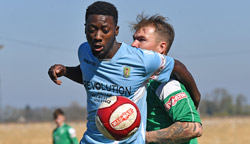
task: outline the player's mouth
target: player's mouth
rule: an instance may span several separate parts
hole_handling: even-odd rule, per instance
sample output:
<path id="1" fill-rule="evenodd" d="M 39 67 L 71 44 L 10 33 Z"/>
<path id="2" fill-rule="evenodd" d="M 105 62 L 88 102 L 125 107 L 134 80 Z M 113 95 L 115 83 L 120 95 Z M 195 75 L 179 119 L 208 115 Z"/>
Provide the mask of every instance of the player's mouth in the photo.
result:
<path id="1" fill-rule="evenodd" d="M 101 45 L 96 44 L 94 45 L 93 46 L 93 50 L 98 52 L 102 50 L 104 47 Z"/>

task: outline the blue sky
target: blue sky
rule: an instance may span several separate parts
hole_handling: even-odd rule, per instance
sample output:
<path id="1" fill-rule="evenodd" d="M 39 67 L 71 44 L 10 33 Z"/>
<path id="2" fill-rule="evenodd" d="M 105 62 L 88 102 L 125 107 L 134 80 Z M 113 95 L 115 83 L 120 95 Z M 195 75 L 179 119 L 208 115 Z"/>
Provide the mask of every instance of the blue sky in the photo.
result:
<path id="1" fill-rule="evenodd" d="M 47 74 L 48 68 L 52 65 L 56 63 L 72 66 L 78 65 L 77 50 L 79 45 L 86 40 L 84 32 L 85 14 L 86 7 L 95 1 L 75 0 L 71 1 L 67 0 L 45 0 L 41 1 L 27 0 L 0 0 L 0 45 L 4 45 L 4 48 L 0 49 L 0 104 L 3 106 L 9 105 L 17 107 L 22 107 L 29 105 L 32 107 L 41 107 L 46 106 L 53 107 L 70 105 L 74 100 L 83 106 L 86 106 L 86 98 L 83 86 L 72 82 L 65 78 L 60 78 L 63 82 L 62 86 L 55 85 L 49 78 Z M 249 9 L 250 1 L 244 0 L 235 1 L 233 0 L 216 0 L 204 1 L 194 0 L 186 1 L 160 0 L 148 1 L 138 0 L 134 1 L 130 0 L 125 1 L 119 0 L 108 0 L 116 6 L 119 12 L 119 20 L 120 32 L 118 38 L 118 42 L 125 42 L 131 45 L 132 39 L 132 33 L 128 24 L 135 22 L 136 15 L 143 12 L 147 15 L 160 14 L 169 18 L 169 22 L 174 26 L 176 35 L 171 51 L 169 55 L 183 62 L 195 78 L 203 98 L 210 93 L 216 88 L 224 88 L 233 95 L 243 94 L 250 99 L 250 96 L 248 91 L 250 78 L 250 48 L 249 44 L 250 38 L 250 26 Z"/>

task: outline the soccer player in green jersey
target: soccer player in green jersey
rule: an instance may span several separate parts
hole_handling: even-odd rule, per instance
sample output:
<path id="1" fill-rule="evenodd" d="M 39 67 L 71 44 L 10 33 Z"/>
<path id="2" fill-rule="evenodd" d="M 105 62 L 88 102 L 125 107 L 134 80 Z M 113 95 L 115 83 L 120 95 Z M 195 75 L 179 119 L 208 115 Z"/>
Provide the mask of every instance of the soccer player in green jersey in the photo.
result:
<path id="1" fill-rule="evenodd" d="M 75 129 L 70 126 L 66 124 L 65 123 L 65 119 L 64 112 L 60 109 L 56 109 L 53 114 L 54 120 L 57 126 L 54 130 L 53 133 L 53 144 L 78 144 L 78 138 L 77 140 Z"/>
<path id="2" fill-rule="evenodd" d="M 194 144 L 198 143 L 196 137 L 202 136 L 202 127 L 199 114 L 196 109 L 198 107 L 200 98 L 191 97 L 184 86 L 173 76 L 169 82 L 165 83 L 161 83 L 151 80 L 148 85 L 147 104 L 148 102 L 147 128 L 146 139 L 147 143 L 177 143 Z M 156 51 L 156 52 L 167 55 L 170 48 L 174 39 L 174 30 L 172 26 L 166 21 L 166 18 L 159 15 L 154 15 L 150 17 L 146 17 L 141 14 L 137 18 L 137 23 L 132 25 L 132 28 L 135 32 L 133 36 L 134 41 L 132 44 L 132 46 L 139 48 Z"/>

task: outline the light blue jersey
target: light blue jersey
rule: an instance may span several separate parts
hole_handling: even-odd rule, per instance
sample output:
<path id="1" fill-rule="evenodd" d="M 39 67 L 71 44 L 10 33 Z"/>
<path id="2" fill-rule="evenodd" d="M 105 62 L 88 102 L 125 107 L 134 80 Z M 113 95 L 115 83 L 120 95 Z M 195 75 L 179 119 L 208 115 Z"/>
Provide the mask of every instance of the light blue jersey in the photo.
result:
<path id="1" fill-rule="evenodd" d="M 83 83 L 86 89 L 87 93 L 87 109 L 88 113 L 87 122 L 87 129 L 81 141 L 81 144 L 87 144 L 94 143 L 92 144 L 115 143 L 124 143 L 145 144 L 146 119 L 147 113 L 146 96 L 147 94 L 146 89 L 146 85 L 150 77 L 161 82 L 167 82 L 169 78 L 174 66 L 174 62 L 173 58 L 161 55 L 152 51 L 143 50 L 135 48 L 123 43 L 112 59 L 108 59 L 100 61 L 92 55 L 91 49 L 88 43 L 83 43 L 80 47 L 78 53 L 83 79 Z M 108 139 L 101 134 L 98 130 L 95 123 L 96 112 L 101 102 L 105 101 L 109 96 L 117 95 L 124 96 L 130 99 L 136 103 L 141 113 L 141 124 L 137 132 L 131 137 L 125 140 L 121 141 L 115 141 Z"/>

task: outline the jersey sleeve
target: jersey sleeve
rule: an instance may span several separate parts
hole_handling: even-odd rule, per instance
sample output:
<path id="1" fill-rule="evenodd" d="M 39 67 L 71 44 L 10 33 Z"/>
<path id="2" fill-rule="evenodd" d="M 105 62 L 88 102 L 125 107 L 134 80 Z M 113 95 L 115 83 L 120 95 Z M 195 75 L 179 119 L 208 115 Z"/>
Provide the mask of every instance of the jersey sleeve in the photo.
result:
<path id="1" fill-rule="evenodd" d="M 68 129 L 68 131 L 71 141 L 72 144 L 78 144 L 78 140 L 76 136 L 76 132 L 74 128 L 72 128 L 72 127 Z"/>
<path id="2" fill-rule="evenodd" d="M 165 82 L 169 81 L 170 77 L 174 67 L 174 59 L 171 57 L 166 56 L 162 55 L 159 56 L 164 58 L 160 58 L 164 60 L 163 64 L 161 64 L 160 68 L 159 68 L 157 72 L 156 70 L 156 74 L 154 74 L 151 78 L 154 80 L 161 82 Z"/>
<path id="3" fill-rule="evenodd" d="M 174 122 L 178 121 L 193 122 L 197 122 L 201 123 L 200 118 L 200 117 L 191 98 L 189 94 L 186 90 L 184 86 L 182 84 L 175 80 L 172 80 L 167 83 L 164 83 L 160 85 L 156 91 L 156 93 L 159 98 L 164 104 L 164 106 L 167 112 Z"/>
<path id="4" fill-rule="evenodd" d="M 161 82 L 165 82 L 169 81 L 170 76 L 172 72 L 174 65 L 174 59 L 170 57 L 157 53 L 152 51 L 142 50 L 144 54 L 143 56 L 146 72 L 148 77 L 149 75 L 151 79 L 154 80 Z"/>

